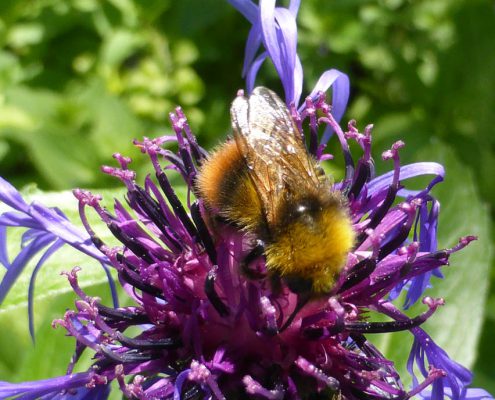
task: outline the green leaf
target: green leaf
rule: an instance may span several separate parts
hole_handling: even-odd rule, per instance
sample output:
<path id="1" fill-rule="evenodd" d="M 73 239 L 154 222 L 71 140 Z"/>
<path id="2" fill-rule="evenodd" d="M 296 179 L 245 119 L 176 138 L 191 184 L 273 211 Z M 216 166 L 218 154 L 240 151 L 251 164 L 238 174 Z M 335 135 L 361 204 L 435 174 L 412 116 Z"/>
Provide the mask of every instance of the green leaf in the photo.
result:
<path id="1" fill-rule="evenodd" d="M 132 141 L 135 137 L 141 137 L 143 133 L 142 127 L 139 122 L 138 118 L 132 114 L 122 99 L 112 96 L 105 87 L 103 82 L 98 79 L 94 79 L 87 87 L 80 90 L 75 90 L 73 96 L 79 96 L 79 104 L 84 111 L 82 113 L 87 120 L 91 121 L 92 127 L 90 138 L 95 150 L 102 155 L 108 155 L 117 152 L 127 153 L 133 148 Z"/>
<path id="2" fill-rule="evenodd" d="M 104 66 L 106 67 L 115 68 L 135 51 L 143 44 L 143 38 L 139 35 L 133 32 L 126 30 L 117 30 L 107 37 L 102 46 L 101 55 L 101 60 L 103 64 L 109 64 Z"/>
<path id="3" fill-rule="evenodd" d="M 42 25 L 38 23 L 27 23 L 25 24 L 18 24 L 9 32 L 7 40 L 8 44 L 15 48 L 23 48 L 21 47 L 37 44 L 43 40 L 44 30 Z"/>
<path id="4" fill-rule="evenodd" d="M 439 227 L 439 248 L 447 248 L 456 245 L 460 236 L 477 235 L 480 239 L 450 258 L 450 266 L 441 269 L 445 276 L 443 280 L 432 278 L 433 287 L 425 292 L 425 296 L 442 297 L 446 300 L 446 305 L 438 310 L 423 326 L 437 344 L 447 351 L 450 357 L 468 368 L 472 367 L 477 355 L 477 348 L 482 326 L 489 279 L 489 274 L 493 252 L 493 248 L 490 238 L 490 222 L 488 209 L 479 197 L 472 172 L 461 164 L 452 150 L 446 145 L 440 142 L 435 142 L 429 147 L 417 151 L 417 160 L 434 160 L 444 165 L 447 172 L 445 182 L 437 186 L 433 194 L 441 201 L 441 209 Z M 372 337 L 382 351 L 395 362 L 401 376 L 407 377 L 406 363 L 413 337 L 407 332 Z M 410 310 L 410 316 L 425 311 L 425 305 L 417 305 Z"/>

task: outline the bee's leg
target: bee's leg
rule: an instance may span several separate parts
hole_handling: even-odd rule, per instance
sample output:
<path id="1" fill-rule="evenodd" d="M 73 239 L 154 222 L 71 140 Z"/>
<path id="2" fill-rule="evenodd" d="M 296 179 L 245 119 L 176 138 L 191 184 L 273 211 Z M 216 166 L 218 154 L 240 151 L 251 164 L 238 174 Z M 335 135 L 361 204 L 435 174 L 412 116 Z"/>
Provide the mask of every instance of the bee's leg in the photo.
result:
<path id="1" fill-rule="evenodd" d="M 263 241 L 259 240 L 256 240 L 256 245 L 250 251 L 246 256 L 243 261 L 246 265 L 247 265 L 264 254 L 265 249 L 265 245 Z"/>
<path id="2" fill-rule="evenodd" d="M 265 278 L 266 274 L 249 268 L 249 265 L 264 254 L 265 248 L 263 241 L 257 239 L 256 244 L 244 258 L 240 264 L 240 268 L 243 273 L 250 279 L 255 280 L 259 280 Z"/>
<path id="3" fill-rule="evenodd" d="M 308 302 L 311 298 L 311 293 L 309 292 L 298 293 L 297 301 L 296 305 L 293 311 L 281 328 L 279 329 L 279 333 L 283 332 L 283 331 L 289 327 L 298 313 Z"/>
<path id="4" fill-rule="evenodd" d="M 307 279 L 297 276 L 290 276 L 290 275 L 285 277 L 285 281 L 290 291 L 293 293 L 301 295 L 311 293 L 313 287 L 313 283 L 312 279 Z"/>
<path id="5" fill-rule="evenodd" d="M 270 279 L 271 291 L 273 295 L 277 297 L 278 296 L 282 293 L 283 286 L 282 284 L 282 280 L 281 275 L 276 272 L 272 272 L 274 273 L 270 273 Z"/>
<path id="6" fill-rule="evenodd" d="M 230 313 L 228 306 L 222 301 L 217 292 L 215 288 L 215 282 L 217 274 L 215 268 L 209 271 L 205 280 L 204 289 L 207 297 L 212 305 L 217 311 L 221 317 L 227 317 Z"/>

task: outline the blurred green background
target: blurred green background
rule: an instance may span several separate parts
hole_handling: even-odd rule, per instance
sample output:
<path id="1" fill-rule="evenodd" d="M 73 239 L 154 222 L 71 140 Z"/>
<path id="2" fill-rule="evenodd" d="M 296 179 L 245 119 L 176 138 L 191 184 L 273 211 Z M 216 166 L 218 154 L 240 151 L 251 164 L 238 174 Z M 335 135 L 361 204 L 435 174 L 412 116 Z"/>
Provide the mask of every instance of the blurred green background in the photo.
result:
<path id="1" fill-rule="evenodd" d="M 243 83 L 240 75 L 249 24 L 228 3 L 218 0 L 1 0 L 0 5 L 0 174 L 20 188 L 35 181 L 42 190 L 65 190 L 75 187 L 108 188 L 118 184 L 98 171 L 101 164 L 113 164 L 111 156 L 116 151 L 133 156 L 133 166 L 144 175 L 150 168 L 134 147 L 131 139 L 171 133 L 168 114 L 177 104 L 182 106 L 201 144 L 208 149 L 225 138 L 229 130 L 229 103 Z M 356 118 L 360 127 L 373 121 L 375 159 L 399 137 L 407 143 L 402 156 L 406 162 L 415 161 L 419 154 L 427 154 L 430 160 L 452 165 L 450 184 L 469 188 L 469 198 L 463 198 L 460 210 L 478 207 L 477 223 L 483 223 L 486 246 L 477 251 L 489 260 L 491 255 L 493 208 L 495 193 L 492 174 L 495 170 L 495 10 L 492 0 L 380 0 L 303 0 L 299 17 L 299 51 L 305 74 L 304 94 L 308 93 L 324 69 L 337 68 L 349 75 L 351 82 L 351 100 L 345 119 Z M 478 358 L 473 355 L 476 384 L 495 392 L 495 293 L 491 289 L 486 309 L 471 310 L 473 314 L 484 313 Z M 55 352 L 51 343 L 37 346 L 34 356 L 26 349 L 21 362 L 5 362 L 0 369 L 0 380 L 44 377 L 59 357 L 62 373 L 68 357 Z M 268 67 L 262 69 L 259 83 L 279 90 L 280 86 L 273 70 Z M 471 296 L 483 296 L 488 282 L 494 280 L 494 272 L 480 276 L 480 288 L 473 288 Z M 460 213 L 456 230 L 470 235 L 472 221 L 465 221 Z M 452 329 L 461 331 L 470 318 L 463 315 Z M 29 347 L 27 336 L 20 331 L 16 340 Z M 442 202 L 457 201 L 447 189 Z M 42 336 L 54 336 L 49 328 L 40 328 Z M 44 371 L 38 362 L 43 356 L 49 362 Z M 13 356 L 4 348 L 0 352 L 1 358 Z M 36 373 L 25 370 L 37 362 Z M 3 335 L 0 347 L 6 343 Z"/>

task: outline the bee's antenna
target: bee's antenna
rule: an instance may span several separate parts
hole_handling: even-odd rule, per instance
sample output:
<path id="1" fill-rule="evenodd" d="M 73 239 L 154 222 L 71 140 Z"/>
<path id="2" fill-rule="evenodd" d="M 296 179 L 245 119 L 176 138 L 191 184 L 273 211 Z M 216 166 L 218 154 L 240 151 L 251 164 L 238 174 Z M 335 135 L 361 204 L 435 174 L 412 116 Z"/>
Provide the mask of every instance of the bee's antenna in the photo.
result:
<path id="1" fill-rule="evenodd" d="M 280 327 L 279 333 L 281 333 L 289 327 L 300 310 L 307 304 L 311 297 L 311 294 L 308 292 L 303 292 L 305 293 L 298 294 L 297 303 L 293 311 L 281 328 Z"/>

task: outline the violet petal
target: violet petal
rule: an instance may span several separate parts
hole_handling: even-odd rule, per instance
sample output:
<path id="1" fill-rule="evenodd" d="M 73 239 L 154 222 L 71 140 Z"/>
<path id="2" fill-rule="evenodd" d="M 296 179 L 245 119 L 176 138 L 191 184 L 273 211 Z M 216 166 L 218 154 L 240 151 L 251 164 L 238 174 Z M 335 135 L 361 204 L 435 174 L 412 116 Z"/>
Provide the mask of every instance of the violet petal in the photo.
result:
<path id="1" fill-rule="evenodd" d="M 402 181 L 411 178 L 424 175 L 434 175 L 444 177 L 445 173 L 444 167 L 440 164 L 433 162 L 421 162 L 401 166 L 399 178 Z M 390 171 L 374 179 L 368 183 L 368 195 L 373 196 L 378 192 L 387 188 L 393 182 L 394 171 Z"/>

